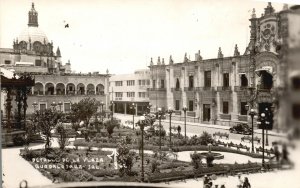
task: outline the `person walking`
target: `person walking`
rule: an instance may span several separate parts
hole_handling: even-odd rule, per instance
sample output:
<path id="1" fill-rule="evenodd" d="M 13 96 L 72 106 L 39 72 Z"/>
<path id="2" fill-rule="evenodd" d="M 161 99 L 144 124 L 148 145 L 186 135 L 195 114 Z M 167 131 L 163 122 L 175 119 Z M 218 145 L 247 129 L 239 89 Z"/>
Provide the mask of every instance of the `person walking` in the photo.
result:
<path id="1" fill-rule="evenodd" d="M 241 177 L 241 175 L 239 172 L 238 177 L 238 181 L 237 186 L 238 188 L 242 188 L 243 187 L 243 183 L 244 183 Z"/>
<path id="2" fill-rule="evenodd" d="M 251 186 L 247 177 L 246 178 L 245 176 L 244 181 L 242 188 L 251 188 Z"/>

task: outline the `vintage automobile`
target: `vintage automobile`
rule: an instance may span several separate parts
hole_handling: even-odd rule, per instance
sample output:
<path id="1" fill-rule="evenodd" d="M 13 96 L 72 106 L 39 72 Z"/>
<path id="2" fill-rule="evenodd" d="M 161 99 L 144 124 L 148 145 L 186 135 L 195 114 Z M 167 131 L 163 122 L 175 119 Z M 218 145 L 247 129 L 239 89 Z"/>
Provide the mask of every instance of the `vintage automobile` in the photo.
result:
<path id="1" fill-rule="evenodd" d="M 237 125 L 232 127 L 229 129 L 230 133 L 240 134 L 247 135 L 251 135 L 252 133 L 252 128 L 251 128 L 246 124 L 237 124 Z"/>

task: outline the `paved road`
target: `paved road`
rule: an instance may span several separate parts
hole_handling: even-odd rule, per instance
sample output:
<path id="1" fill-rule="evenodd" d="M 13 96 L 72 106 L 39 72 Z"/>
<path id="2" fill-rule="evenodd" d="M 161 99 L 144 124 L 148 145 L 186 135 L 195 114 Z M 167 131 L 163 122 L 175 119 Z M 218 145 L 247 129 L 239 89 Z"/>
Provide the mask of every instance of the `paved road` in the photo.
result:
<path id="1" fill-rule="evenodd" d="M 199 124 L 198 126 L 194 124 L 190 124 L 187 122 L 186 128 L 187 136 L 197 135 L 201 135 L 204 131 L 209 132 L 207 133 L 212 134 L 216 132 L 229 133 L 229 139 L 238 142 L 240 142 L 242 137 L 245 135 L 230 133 L 228 129 L 229 127 L 224 126 L 223 128 L 220 128 L 220 126 L 208 125 L 202 126 Z M 115 114 L 115 117 L 121 119 L 123 123 L 127 120 L 133 121 L 132 120 L 132 115 Z M 280 136 L 276 136 L 270 135 L 268 136 L 269 146 L 271 146 L 273 141 L 284 140 L 286 140 Z M 176 126 L 176 128 L 179 124 L 181 127 L 181 132 L 184 136 L 184 122 L 177 123 L 173 122 L 172 121 L 172 126 Z M 164 128 L 168 133 L 169 131 L 169 122 L 165 121 L 161 121 Z M 254 133 L 254 137 L 255 136 L 262 138 L 262 134 L 256 133 Z M 135 117 L 135 122 L 138 121 L 138 117 Z M 256 144 L 254 145 L 261 146 L 262 142 L 261 144 Z M 159 121 L 155 122 L 158 123 L 158 122 Z"/>

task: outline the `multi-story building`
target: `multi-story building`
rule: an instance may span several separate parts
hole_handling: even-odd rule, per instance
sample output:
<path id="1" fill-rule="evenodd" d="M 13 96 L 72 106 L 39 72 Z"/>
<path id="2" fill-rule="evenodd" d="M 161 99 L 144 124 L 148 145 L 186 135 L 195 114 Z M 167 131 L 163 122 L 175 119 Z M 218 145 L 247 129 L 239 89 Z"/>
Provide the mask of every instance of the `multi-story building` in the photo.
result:
<path id="1" fill-rule="evenodd" d="M 256 17 L 254 8 L 250 20 L 250 42 L 243 54 L 240 54 L 238 47 L 236 46 L 232 57 L 224 57 L 221 48 L 219 48 L 216 59 L 203 59 L 200 54 L 200 50 L 195 56 L 195 60 L 188 59 L 186 53 L 183 62 L 178 63 L 174 63 L 171 56 L 168 65 L 158 57 L 157 64 L 150 62 L 151 88 L 148 89 L 150 101 L 152 104 L 152 111 L 156 111 L 159 106 L 166 110 L 169 107 L 175 110 L 175 119 L 182 118 L 184 114 L 182 108 L 187 106 L 187 120 L 191 121 L 211 124 L 232 125 L 239 123 L 246 123 L 252 119 L 248 117 L 247 105 L 254 109 L 260 114 L 266 110 L 272 111 L 270 115 L 271 125 L 277 129 L 281 129 L 289 124 L 299 125 L 299 107 L 300 101 L 299 96 L 291 91 L 299 87 L 299 44 L 300 34 L 299 24 L 295 24 L 299 19 L 299 5 L 288 9 L 286 4 L 283 10 L 276 13 L 271 3 L 269 3 L 261 17 Z M 291 46 L 293 40 L 297 42 L 298 46 Z"/>
<path id="2" fill-rule="evenodd" d="M 110 99 L 114 104 L 114 112 L 117 113 L 128 114 L 132 114 L 141 115 L 145 113 L 149 104 L 149 99 L 148 95 L 147 90 L 150 86 L 150 70 L 136 70 L 133 74 L 129 74 L 111 75 L 109 82 Z"/>
<path id="3" fill-rule="evenodd" d="M 53 50 L 53 41 L 50 42 L 44 32 L 39 28 L 38 19 L 38 14 L 32 2 L 32 7 L 28 14 L 28 27 L 14 40 L 12 49 L 2 48 L 0 50 L 0 66 L 5 69 L 14 71 L 16 74 L 29 73 L 35 77 L 35 86 L 31 89 L 27 101 L 28 108 L 26 112 L 31 113 L 35 110 L 48 108 L 52 105 L 56 104 L 56 108 L 66 112 L 70 111 L 71 104 L 79 101 L 84 98 L 89 97 L 94 98 L 104 103 L 104 109 L 108 109 L 109 105 L 108 84 L 109 74 L 100 74 L 97 72 L 85 74 L 79 74 L 71 73 L 71 63 L 67 62 L 64 66 L 61 60 L 61 54 L 59 46 L 54 54 Z M 3 102 L 0 109 L 5 113 Z M 16 107 L 15 102 L 12 106 Z M 4 92 L 2 96 L 6 96 Z"/>

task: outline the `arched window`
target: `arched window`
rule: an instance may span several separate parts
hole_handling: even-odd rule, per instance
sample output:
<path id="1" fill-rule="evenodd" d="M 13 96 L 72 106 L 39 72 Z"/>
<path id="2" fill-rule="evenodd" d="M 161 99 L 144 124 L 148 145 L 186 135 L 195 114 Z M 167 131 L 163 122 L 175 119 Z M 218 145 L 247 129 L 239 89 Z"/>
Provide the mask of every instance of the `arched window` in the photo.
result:
<path id="1" fill-rule="evenodd" d="M 46 95 L 54 95 L 54 85 L 52 83 L 48 83 L 45 85 L 45 89 Z"/>
<path id="2" fill-rule="evenodd" d="M 266 71 L 262 71 L 261 74 L 261 89 L 263 89 L 270 90 L 273 86 L 273 76 L 269 73 Z"/>
<path id="3" fill-rule="evenodd" d="M 180 83 L 178 78 L 177 77 L 176 84 L 176 89 L 179 89 L 180 87 Z"/>

